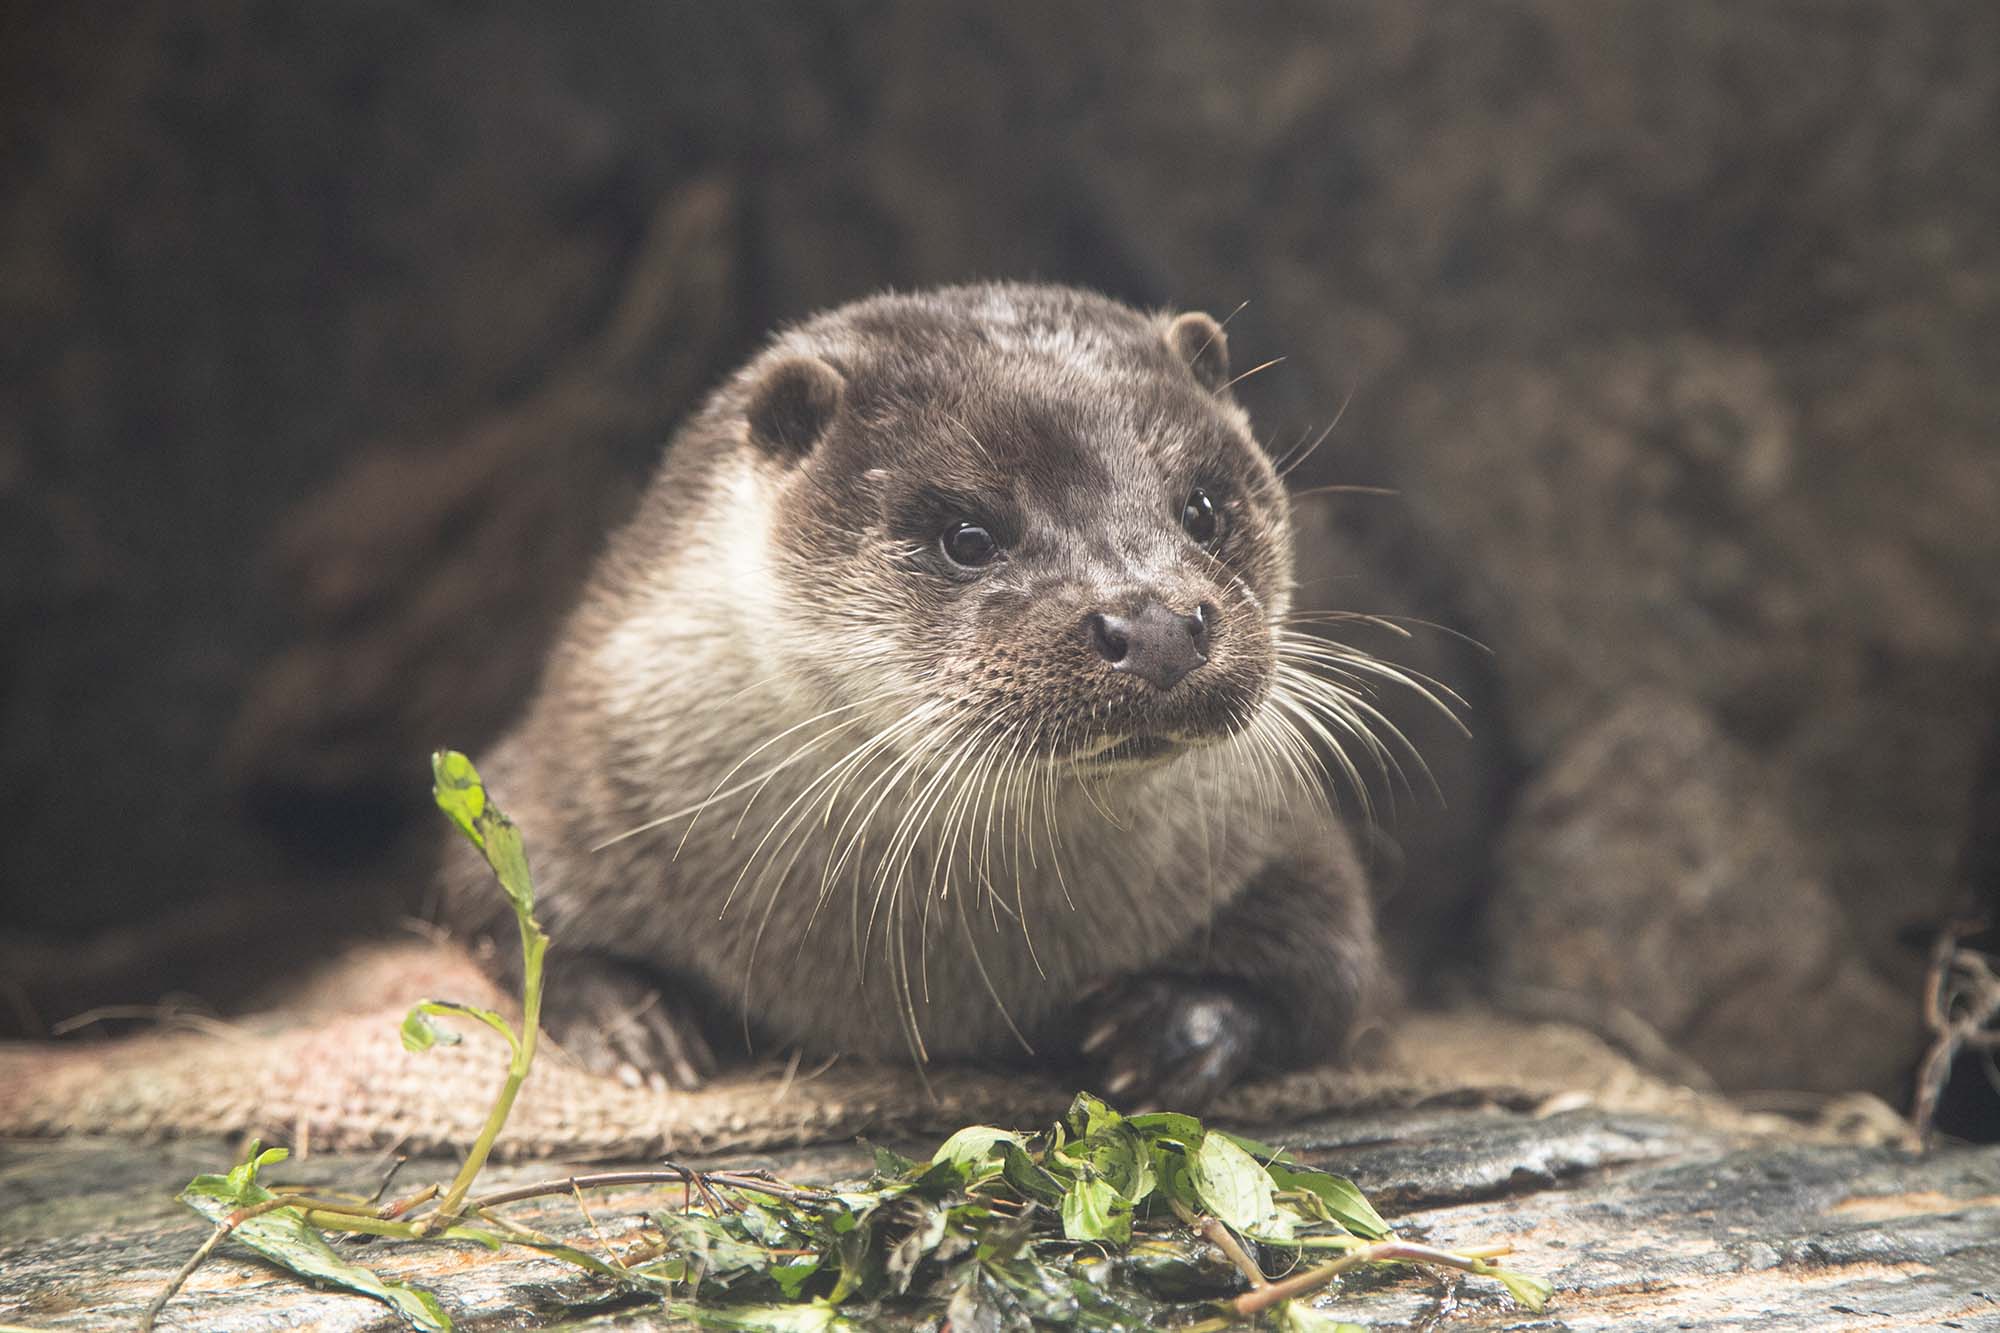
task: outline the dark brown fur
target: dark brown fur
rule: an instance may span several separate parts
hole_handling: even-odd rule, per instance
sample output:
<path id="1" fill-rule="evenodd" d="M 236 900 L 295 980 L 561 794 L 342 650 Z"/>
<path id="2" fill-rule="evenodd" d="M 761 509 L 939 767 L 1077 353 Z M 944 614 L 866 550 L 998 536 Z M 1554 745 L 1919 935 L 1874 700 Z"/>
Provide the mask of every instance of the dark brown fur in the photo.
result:
<path id="1" fill-rule="evenodd" d="M 680 432 L 634 519 L 614 540 L 556 649 L 529 715 L 484 765 L 493 790 L 526 830 L 552 937 L 551 1031 L 585 1060 L 696 1081 L 710 1065 L 705 1043 L 732 1029 L 807 1052 L 965 1059 L 1089 1052 L 1127 1096 L 1176 1080 L 1176 1098 L 1197 1101 L 1257 1060 L 1284 1063 L 1336 1056 L 1380 985 L 1368 899 L 1345 836 L 1314 788 L 1311 746 L 1340 735 L 1336 697 L 1298 678 L 1318 666 L 1284 624 L 1291 590 L 1290 526 L 1284 489 L 1229 393 L 1226 340 L 1207 316 L 1152 317 L 1068 288 L 992 285 L 877 298 L 825 314 L 776 338 Z M 1206 661 L 1168 689 L 1111 668 L 1084 628 L 1091 613 L 1150 600 L 1181 614 L 1207 607 Z M 447 870 L 453 919 L 473 932 L 491 929 L 490 892 L 463 856 Z M 1005 557 L 986 568 L 960 569 L 939 549 L 940 532 L 967 520 L 989 529 Z M 1195 486 L 1212 496 L 1220 532 L 1206 549 L 1182 529 L 1181 508 Z M 1094 758 L 1129 740 L 1159 755 Z"/>

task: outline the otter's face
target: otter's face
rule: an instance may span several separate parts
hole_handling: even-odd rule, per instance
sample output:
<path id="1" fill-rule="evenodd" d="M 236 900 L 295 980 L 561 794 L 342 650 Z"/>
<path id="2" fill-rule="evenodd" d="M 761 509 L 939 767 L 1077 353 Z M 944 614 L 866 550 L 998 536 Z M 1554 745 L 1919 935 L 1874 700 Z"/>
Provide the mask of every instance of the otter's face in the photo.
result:
<path id="1" fill-rule="evenodd" d="M 844 704 L 867 708 L 885 726 L 918 712 L 934 723 L 910 735 L 957 737 L 969 756 L 999 740 L 1013 757 L 1073 766 L 1081 774 L 1162 761 L 1245 729 L 1273 686 L 1277 627 L 1290 595 L 1290 530 L 1283 488 L 1228 392 L 1222 331 L 1205 315 L 1156 322 L 1109 303 L 1055 314 L 1045 326 L 1010 306 L 987 325 L 961 311 L 880 310 L 879 342 L 898 353 L 878 356 L 870 322 L 850 316 L 851 354 L 782 361 L 767 375 L 748 415 L 751 432 L 788 469 L 772 514 L 782 593 L 797 629 L 782 649 L 789 666 Z"/>

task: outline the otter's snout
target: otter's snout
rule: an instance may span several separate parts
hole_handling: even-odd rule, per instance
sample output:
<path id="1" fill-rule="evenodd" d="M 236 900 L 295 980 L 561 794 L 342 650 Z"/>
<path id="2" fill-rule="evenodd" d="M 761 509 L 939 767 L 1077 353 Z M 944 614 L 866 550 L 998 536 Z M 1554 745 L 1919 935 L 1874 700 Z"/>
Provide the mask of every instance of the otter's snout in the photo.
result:
<path id="1" fill-rule="evenodd" d="M 1084 618 L 1084 631 L 1094 650 L 1114 670 L 1133 673 L 1162 691 L 1170 688 L 1207 660 L 1209 637 L 1218 614 L 1213 606 L 1201 603 L 1192 614 L 1179 614 L 1156 600 L 1148 600 L 1132 615 L 1093 612 Z"/>

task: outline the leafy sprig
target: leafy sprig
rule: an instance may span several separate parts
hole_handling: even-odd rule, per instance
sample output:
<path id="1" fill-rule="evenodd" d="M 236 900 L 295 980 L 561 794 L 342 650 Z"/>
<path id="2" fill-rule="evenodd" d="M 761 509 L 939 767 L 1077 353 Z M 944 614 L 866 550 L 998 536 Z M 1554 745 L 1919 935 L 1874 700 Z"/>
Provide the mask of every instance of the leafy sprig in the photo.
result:
<path id="1" fill-rule="evenodd" d="M 1399 1239 L 1352 1182 L 1305 1164 L 1286 1152 L 1170 1112 L 1127 1116 L 1082 1093 L 1059 1122 L 1037 1135 L 978 1125 L 955 1132 L 924 1162 L 876 1147 L 873 1175 L 842 1189 L 796 1186 L 753 1172 L 697 1172 L 681 1167 L 569 1177 L 474 1198 L 470 1193 L 530 1071 L 537 1044 L 547 937 L 534 919 L 534 891 L 519 831 L 491 801 L 471 761 L 450 750 L 432 757 L 437 804 L 484 855 L 518 920 L 523 959 L 522 1023 L 517 1029 L 495 1011 L 438 999 L 416 1004 L 402 1021 L 402 1041 L 413 1052 L 460 1039 L 433 1019 L 473 1020 L 497 1031 L 510 1045 L 506 1075 L 485 1124 L 455 1178 L 382 1206 L 264 1185 L 259 1173 L 285 1160 L 286 1150 L 255 1145 L 227 1174 L 197 1176 L 180 1197 L 216 1228 L 145 1314 L 145 1328 L 207 1255 L 230 1237 L 298 1275 L 379 1299 L 415 1329 L 449 1331 L 452 1322 L 434 1295 L 345 1260 L 326 1240 L 326 1232 L 370 1234 L 395 1240 L 529 1246 L 613 1284 L 661 1297 L 676 1311 L 707 1327 L 800 1331 L 856 1328 L 855 1316 L 892 1311 L 910 1319 L 948 1319 L 953 1330 L 1024 1330 L 1034 1325 L 1108 1331 L 1173 1325 L 1197 1333 L 1253 1322 L 1298 1331 L 1347 1329 L 1306 1300 L 1360 1266 L 1395 1263 L 1446 1265 L 1496 1280 L 1519 1305 L 1540 1312 L 1552 1293 L 1548 1282 L 1493 1265 L 1506 1246 L 1451 1253 Z M 647 1246 L 607 1259 L 513 1224 L 495 1209 L 530 1198 L 644 1184 L 681 1184 L 684 1207 L 651 1214 Z M 1292 1275 L 1274 1281 L 1266 1271 L 1282 1264 Z"/>

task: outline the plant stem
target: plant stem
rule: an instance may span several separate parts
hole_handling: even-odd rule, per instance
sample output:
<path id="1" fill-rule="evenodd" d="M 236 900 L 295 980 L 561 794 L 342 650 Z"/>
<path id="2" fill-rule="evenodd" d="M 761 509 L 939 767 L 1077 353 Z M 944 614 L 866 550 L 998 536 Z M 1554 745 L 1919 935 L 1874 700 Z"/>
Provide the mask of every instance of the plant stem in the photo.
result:
<path id="1" fill-rule="evenodd" d="M 1406 1241 L 1390 1240 L 1374 1243 L 1298 1275 L 1255 1289 L 1236 1298 L 1231 1304 L 1239 1316 L 1252 1317 L 1277 1304 L 1323 1287 L 1342 1274 L 1366 1264 L 1391 1261 L 1429 1263 L 1456 1268 L 1479 1275 L 1490 1275 L 1491 1269 L 1482 1256 L 1456 1253 Z"/>
<path id="2" fill-rule="evenodd" d="M 1217 1247 L 1244 1275 L 1254 1290 L 1268 1286 L 1269 1279 L 1227 1226 L 1215 1217 L 1198 1215 L 1178 1200 L 1168 1198 L 1172 1209 L 1181 1221 Z"/>
<path id="3" fill-rule="evenodd" d="M 539 1035 L 543 961 L 549 938 L 525 911 L 518 916 L 524 964 L 522 1035 L 510 1061 L 508 1075 L 482 1129 L 435 1214 L 416 1225 L 427 1231 L 455 1221 L 461 1212 L 465 1196 L 483 1168 L 495 1142 L 508 1117 L 531 1066 Z"/>
<path id="4" fill-rule="evenodd" d="M 680 1172 L 669 1170 L 636 1170 L 577 1175 L 540 1182 L 474 1198 L 464 1205 L 465 1211 L 480 1210 L 503 1204 L 552 1195 L 569 1193 L 574 1189 L 589 1189 L 653 1184 L 686 1186 L 686 1179 Z"/>

